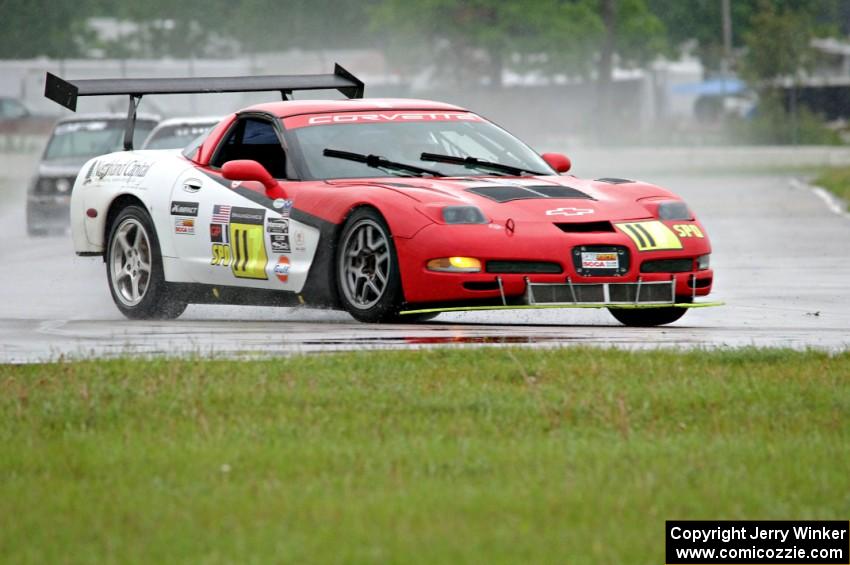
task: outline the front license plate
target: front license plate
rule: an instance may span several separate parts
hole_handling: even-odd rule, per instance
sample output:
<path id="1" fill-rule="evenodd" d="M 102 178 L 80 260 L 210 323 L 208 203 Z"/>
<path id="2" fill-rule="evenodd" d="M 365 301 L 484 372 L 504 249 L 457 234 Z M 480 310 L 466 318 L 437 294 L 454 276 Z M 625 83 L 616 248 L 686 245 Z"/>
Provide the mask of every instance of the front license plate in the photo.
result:
<path id="1" fill-rule="evenodd" d="M 581 265 L 582 269 L 596 269 L 615 270 L 619 269 L 619 263 L 618 254 L 615 252 L 592 252 L 581 252 Z"/>

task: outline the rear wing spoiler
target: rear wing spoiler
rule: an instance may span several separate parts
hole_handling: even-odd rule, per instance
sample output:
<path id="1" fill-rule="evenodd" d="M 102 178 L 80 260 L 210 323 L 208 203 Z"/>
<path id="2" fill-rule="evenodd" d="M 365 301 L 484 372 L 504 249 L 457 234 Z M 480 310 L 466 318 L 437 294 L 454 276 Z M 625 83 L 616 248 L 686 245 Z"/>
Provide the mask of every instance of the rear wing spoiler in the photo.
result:
<path id="1" fill-rule="evenodd" d="M 226 77 L 111 79 L 88 79 L 68 81 L 50 73 L 46 74 L 45 97 L 75 112 L 79 96 L 129 95 L 130 100 L 124 138 L 124 150 L 131 150 L 137 109 L 142 97 L 147 94 L 175 94 L 278 91 L 286 101 L 294 91 L 336 89 L 348 98 L 362 98 L 364 93 L 364 83 L 337 63 L 333 74 Z"/>

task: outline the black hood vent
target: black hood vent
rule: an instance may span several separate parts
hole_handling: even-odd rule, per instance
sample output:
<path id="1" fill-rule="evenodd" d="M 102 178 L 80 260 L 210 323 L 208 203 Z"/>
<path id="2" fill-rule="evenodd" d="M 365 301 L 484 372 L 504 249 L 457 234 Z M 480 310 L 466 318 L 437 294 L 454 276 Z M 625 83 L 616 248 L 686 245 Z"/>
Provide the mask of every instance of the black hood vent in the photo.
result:
<path id="1" fill-rule="evenodd" d="M 564 186 L 548 185 L 542 185 L 540 186 L 486 186 L 470 188 L 468 191 L 501 203 L 515 200 L 530 199 L 585 199 L 594 200 L 592 197 L 576 189 Z"/>
<path id="2" fill-rule="evenodd" d="M 627 179 L 619 178 L 610 178 L 607 177 L 603 178 L 594 179 L 598 182 L 603 182 L 611 184 L 621 184 L 634 183 L 635 181 Z"/>

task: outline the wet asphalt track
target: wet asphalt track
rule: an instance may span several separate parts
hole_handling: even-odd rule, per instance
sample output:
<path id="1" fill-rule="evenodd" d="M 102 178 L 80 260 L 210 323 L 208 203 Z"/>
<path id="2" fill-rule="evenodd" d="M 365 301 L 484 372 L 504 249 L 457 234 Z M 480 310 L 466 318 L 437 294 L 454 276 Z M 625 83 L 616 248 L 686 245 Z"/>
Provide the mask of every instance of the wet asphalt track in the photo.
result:
<path id="1" fill-rule="evenodd" d="M 269 309 L 253 307 L 191 306 L 179 320 L 164 322 L 133 322 L 123 319 L 110 300 L 102 260 L 74 256 L 69 236 L 29 239 L 24 232 L 22 182 L 5 182 L 0 187 L 6 191 L 1 210 L 0 281 L 0 362 L 24 362 L 59 358 L 127 354 L 169 354 L 260 355 L 379 348 L 407 348 L 438 344 L 519 344 L 535 346 L 592 345 L 633 348 L 775 346 L 837 350 L 850 346 L 850 219 L 835 214 L 812 192 L 789 181 L 789 176 L 758 174 L 726 175 L 679 174 L 675 176 L 641 175 L 684 196 L 710 231 L 714 248 L 712 262 L 716 275 L 714 298 L 726 301 L 726 307 L 694 310 L 672 326 L 643 329 L 621 327 L 605 310 L 553 310 L 443 314 L 431 323 L 416 325 L 368 325 L 356 323 L 345 313 L 300 309 Z"/>

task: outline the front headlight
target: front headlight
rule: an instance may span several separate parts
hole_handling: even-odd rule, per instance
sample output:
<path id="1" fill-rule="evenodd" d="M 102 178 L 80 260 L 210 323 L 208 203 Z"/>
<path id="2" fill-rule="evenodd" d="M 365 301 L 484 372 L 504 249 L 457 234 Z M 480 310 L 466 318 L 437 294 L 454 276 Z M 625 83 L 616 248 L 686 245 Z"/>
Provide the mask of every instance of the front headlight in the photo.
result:
<path id="1" fill-rule="evenodd" d="M 489 223 L 480 209 L 474 206 L 447 206 L 442 209 L 442 215 L 443 219 L 446 224 L 484 224 Z"/>
<path id="2" fill-rule="evenodd" d="M 58 193 L 65 194 L 71 191 L 73 184 L 73 179 L 63 178 L 57 178 L 55 181 L 55 188 Z"/>
<path id="3" fill-rule="evenodd" d="M 56 179 L 52 178 L 45 178 L 43 177 L 38 179 L 35 185 L 34 193 L 40 195 L 48 195 L 54 193 L 56 190 Z"/>
<path id="4" fill-rule="evenodd" d="M 663 201 L 658 204 L 656 213 L 658 218 L 662 220 L 692 220 L 693 216 L 687 205 L 681 201 Z"/>
<path id="5" fill-rule="evenodd" d="M 708 270 L 710 267 L 710 254 L 707 254 L 697 257 L 697 270 Z"/>
<path id="6" fill-rule="evenodd" d="M 427 266 L 428 270 L 440 272 L 471 273 L 481 272 L 481 261 L 475 258 L 454 256 L 453 257 L 439 258 L 428 261 Z"/>

